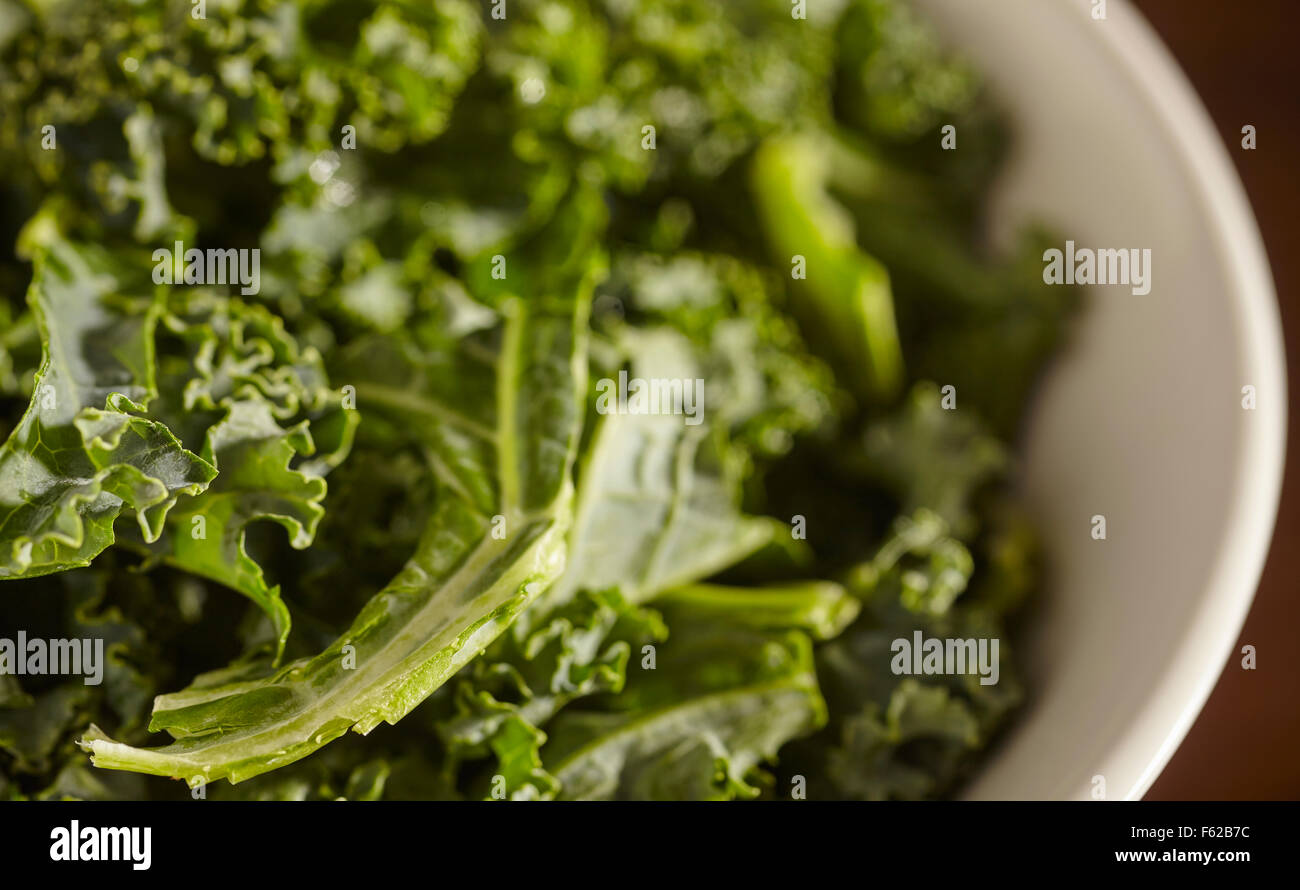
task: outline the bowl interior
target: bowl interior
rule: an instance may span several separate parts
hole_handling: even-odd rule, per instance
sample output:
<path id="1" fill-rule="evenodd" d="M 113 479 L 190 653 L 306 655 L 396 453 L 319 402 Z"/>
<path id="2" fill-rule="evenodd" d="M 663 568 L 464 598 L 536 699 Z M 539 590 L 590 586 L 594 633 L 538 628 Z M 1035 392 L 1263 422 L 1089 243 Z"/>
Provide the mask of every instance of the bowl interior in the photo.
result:
<path id="1" fill-rule="evenodd" d="M 1017 147 L 995 192 L 991 225 L 1003 237 L 1027 220 L 1042 219 L 1080 247 L 1151 249 L 1151 289 L 1143 296 L 1122 285 L 1089 287 L 1086 309 L 1072 341 L 1037 394 L 1025 444 L 1023 488 L 1046 542 L 1051 574 L 1021 648 L 1032 700 L 966 793 L 973 798 L 1088 798 L 1102 776 L 1107 799 L 1141 797 L 1179 743 L 1228 658 L 1253 594 L 1272 528 L 1280 482 L 1286 399 L 1280 336 L 1272 285 L 1256 228 L 1221 140 L 1235 147 L 1240 136 L 1216 134 L 1187 82 L 1143 21 L 1120 0 L 1111 0 L 1106 21 L 1092 20 L 1087 0 L 918 0 L 948 42 L 981 67 L 1014 122 Z M 1107 539 L 1094 540 L 1092 516 L 1105 515 Z M 1255 386 L 1257 408 L 1244 410 L 1242 386 Z"/>

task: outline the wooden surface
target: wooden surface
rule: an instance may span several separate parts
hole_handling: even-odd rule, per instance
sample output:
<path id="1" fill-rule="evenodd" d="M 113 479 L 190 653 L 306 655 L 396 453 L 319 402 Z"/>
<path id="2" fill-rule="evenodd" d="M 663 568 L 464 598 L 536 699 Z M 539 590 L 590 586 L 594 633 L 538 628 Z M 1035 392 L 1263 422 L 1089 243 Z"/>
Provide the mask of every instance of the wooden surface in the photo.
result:
<path id="1" fill-rule="evenodd" d="M 1259 222 L 1273 270 L 1286 338 L 1290 397 L 1287 470 L 1273 543 L 1256 599 L 1237 646 L 1256 645 L 1259 665 L 1255 671 L 1242 670 L 1239 655 L 1228 662 L 1215 690 L 1187 738 L 1148 794 L 1146 799 L 1300 799 L 1300 409 L 1296 395 L 1300 392 L 1300 181 L 1300 48 L 1297 44 L 1300 0 L 1135 0 L 1192 81 L 1218 127 L 1241 176 Z M 1240 129 L 1248 123 L 1257 127 L 1258 148 L 1251 152 L 1240 148 Z"/>

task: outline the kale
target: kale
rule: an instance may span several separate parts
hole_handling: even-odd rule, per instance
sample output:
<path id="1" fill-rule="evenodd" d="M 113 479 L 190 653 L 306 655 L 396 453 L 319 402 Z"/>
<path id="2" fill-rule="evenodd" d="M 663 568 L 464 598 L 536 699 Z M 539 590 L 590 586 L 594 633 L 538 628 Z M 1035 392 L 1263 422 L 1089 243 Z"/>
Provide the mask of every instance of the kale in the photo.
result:
<path id="1" fill-rule="evenodd" d="M 275 799 L 931 797 L 953 792 L 1023 696 L 1007 635 L 1020 605 L 1039 590 L 1039 545 L 1010 494 L 1017 432 L 1040 369 L 1062 343 L 1077 298 L 1041 285 L 1033 230 L 1009 258 L 982 248 L 979 214 L 1009 138 L 1005 121 L 974 70 L 947 52 L 902 0 L 810 4 L 806 20 L 768 0 L 553 0 L 492 5 L 464 0 L 244 0 L 151 2 L 0 2 L 0 240 L 0 404 L 0 797 L 99 799 L 177 798 L 212 783 L 212 796 Z M 995 685 L 975 674 L 899 676 L 891 646 L 914 635 L 1001 640 Z M 102 682 L 28 663 L 23 639 L 103 641 Z M 960 151 L 939 147 L 945 124 L 960 130 Z"/>

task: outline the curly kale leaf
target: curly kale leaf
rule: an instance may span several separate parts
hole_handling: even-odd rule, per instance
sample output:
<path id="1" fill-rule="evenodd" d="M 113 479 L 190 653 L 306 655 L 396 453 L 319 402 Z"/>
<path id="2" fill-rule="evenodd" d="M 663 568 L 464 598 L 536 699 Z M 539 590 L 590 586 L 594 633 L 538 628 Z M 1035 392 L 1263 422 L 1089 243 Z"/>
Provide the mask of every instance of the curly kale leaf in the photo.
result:
<path id="1" fill-rule="evenodd" d="M 86 565 L 114 541 L 113 522 L 124 509 L 135 511 L 141 537 L 150 542 L 159 538 L 168 513 L 182 496 L 200 494 L 217 474 L 211 463 L 186 450 L 166 426 L 142 415 L 156 395 L 153 338 L 161 307 L 152 285 L 142 282 L 128 263 L 101 249 L 69 242 L 51 234 L 34 252 L 35 273 L 29 297 L 46 347 L 29 408 L 0 449 L 0 579 L 30 577 Z M 32 237 L 47 237 L 37 228 Z"/>

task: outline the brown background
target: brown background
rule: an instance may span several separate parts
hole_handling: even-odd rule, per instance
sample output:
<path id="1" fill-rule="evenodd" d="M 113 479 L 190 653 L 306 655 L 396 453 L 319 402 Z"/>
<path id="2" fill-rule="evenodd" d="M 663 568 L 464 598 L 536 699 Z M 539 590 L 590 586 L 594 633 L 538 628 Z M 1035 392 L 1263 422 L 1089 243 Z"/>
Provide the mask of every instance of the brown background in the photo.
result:
<path id="1" fill-rule="evenodd" d="M 1300 624 L 1300 399 L 1300 261 L 1296 251 L 1300 205 L 1300 48 L 1296 39 L 1300 10 L 1299 0 L 1134 0 L 1186 71 L 1228 146 L 1255 211 L 1272 266 L 1285 333 L 1289 382 L 1288 459 L 1275 535 L 1260 587 L 1236 649 L 1248 643 L 1257 647 L 1258 669 L 1243 671 L 1239 656 L 1231 659 L 1208 702 L 1183 744 L 1147 795 L 1147 799 L 1300 799 Z M 1240 149 L 1240 130 L 1246 123 L 1257 127 L 1258 148 L 1252 152 Z"/>

